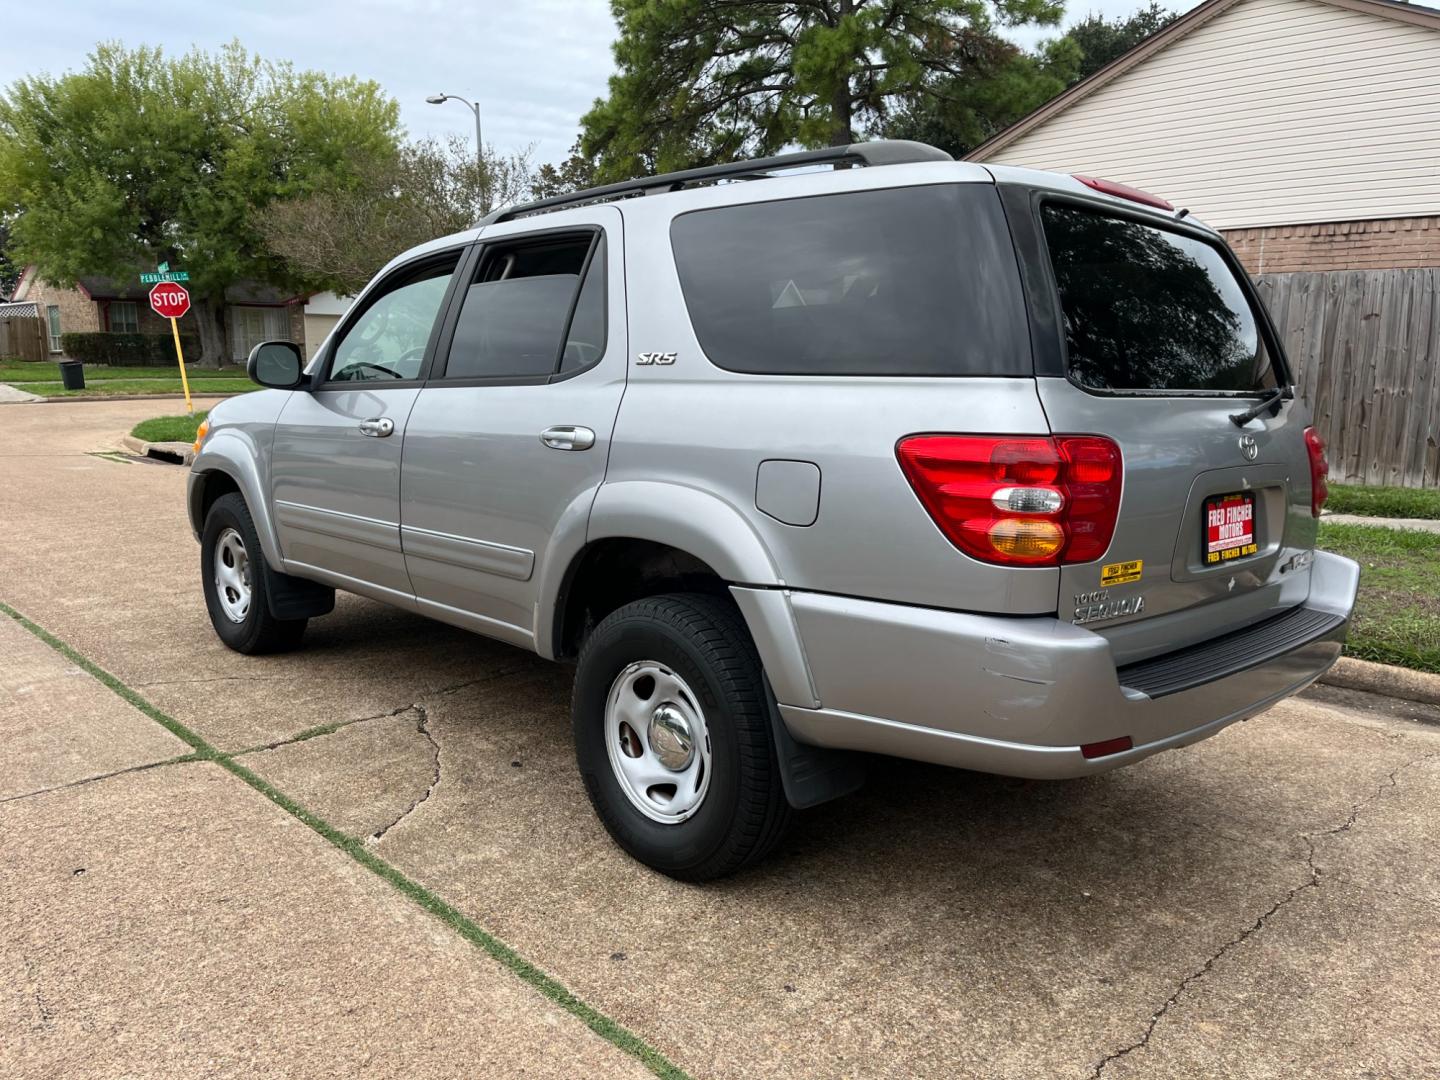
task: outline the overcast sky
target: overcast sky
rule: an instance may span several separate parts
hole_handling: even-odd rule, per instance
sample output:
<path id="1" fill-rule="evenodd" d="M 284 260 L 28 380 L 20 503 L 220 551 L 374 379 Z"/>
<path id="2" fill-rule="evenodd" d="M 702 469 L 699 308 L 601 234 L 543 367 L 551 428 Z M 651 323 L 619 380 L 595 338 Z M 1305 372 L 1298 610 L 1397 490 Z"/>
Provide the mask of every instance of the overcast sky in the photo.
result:
<path id="1" fill-rule="evenodd" d="M 450 0 L 182 0 L 165 4 L 150 0 L 44 0 L 6 5 L 0 41 L 0 86 L 22 75 L 46 72 L 57 74 L 80 67 L 95 42 L 118 38 L 128 45 L 149 44 L 182 53 L 194 45 L 210 50 L 233 38 L 267 58 L 292 60 L 298 66 L 373 79 L 400 102 L 402 122 L 415 135 L 473 134 L 473 118 L 460 104 L 426 105 L 425 96 L 441 91 L 480 101 L 485 140 L 504 152 L 533 144 L 536 162 L 562 160 L 576 136 L 579 118 L 603 92 L 613 64 L 609 46 L 615 34 L 607 0 Z M 1076 0 L 1070 7 L 1068 22 L 1096 9 L 1108 16 L 1130 13 L 1144 0 Z M 1025 31 L 1016 38 L 1027 45 L 1049 32 Z M 1170 7 L 1186 11 L 1196 0 L 1181 0 Z"/>

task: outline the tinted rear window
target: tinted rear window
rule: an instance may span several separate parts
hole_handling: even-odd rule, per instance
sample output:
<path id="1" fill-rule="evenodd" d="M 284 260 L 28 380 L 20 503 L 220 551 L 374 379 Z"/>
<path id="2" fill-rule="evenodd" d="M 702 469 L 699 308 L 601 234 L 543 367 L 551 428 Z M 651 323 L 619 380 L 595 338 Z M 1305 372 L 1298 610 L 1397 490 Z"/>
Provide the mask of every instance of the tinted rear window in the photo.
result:
<path id="1" fill-rule="evenodd" d="M 1032 374 L 1032 368 L 1016 263 L 996 189 L 990 184 L 955 184 L 842 194 L 726 207 L 684 214 L 672 224 L 672 242 L 681 285 L 698 341 L 712 362 L 731 371 L 768 374 L 928 376 Z"/>
<path id="2" fill-rule="evenodd" d="M 1070 376 L 1082 385 L 1100 390 L 1249 391 L 1276 386 L 1276 378 L 1253 312 L 1240 283 L 1218 249 L 1203 241 L 1138 222 L 1067 206 L 1047 205 L 1042 210 L 1043 225 L 1061 301 Z"/>

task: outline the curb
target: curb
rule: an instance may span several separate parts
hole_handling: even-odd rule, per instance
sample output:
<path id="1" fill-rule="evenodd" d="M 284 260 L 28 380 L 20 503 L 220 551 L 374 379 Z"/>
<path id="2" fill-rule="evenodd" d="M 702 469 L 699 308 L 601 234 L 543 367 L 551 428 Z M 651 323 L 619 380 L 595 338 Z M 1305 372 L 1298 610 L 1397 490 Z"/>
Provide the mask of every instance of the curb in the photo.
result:
<path id="1" fill-rule="evenodd" d="M 1320 683 L 1421 703 L 1440 706 L 1440 675 L 1342 656 L 1330 670 L 1320 677 Z"/>
<path id="2" fill-rule="evenodd" d="M 139 456 L 152 458 L 158 460 L 188 466 L 192 463 L 194 456 L 192 443 L 182 442 L 147 442 L 137 439 L 133 435 L 125 434 L 120 442 L 128 451 Z"/>

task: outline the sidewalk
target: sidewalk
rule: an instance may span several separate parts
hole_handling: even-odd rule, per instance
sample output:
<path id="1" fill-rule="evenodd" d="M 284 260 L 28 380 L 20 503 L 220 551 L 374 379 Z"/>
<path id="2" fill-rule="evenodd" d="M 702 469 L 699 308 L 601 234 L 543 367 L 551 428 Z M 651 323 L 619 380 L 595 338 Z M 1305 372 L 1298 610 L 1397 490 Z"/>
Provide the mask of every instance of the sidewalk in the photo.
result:
<path id="1" fill-rule="evenodd" d="M 43 397 L 20 390 L 10 384 L 0 383 L 0 404 L 23 403 L 45 401 Z"/>
<path id="2" fill-rule="evenodd" d="M 1398 530 L 1415 530 L 1440 533 L 1440 520 L 1428 519 L 1394 518 L 1335 513 L 1325 513 L 1322 517 L 1322 523 L 1370 526 Z"/>

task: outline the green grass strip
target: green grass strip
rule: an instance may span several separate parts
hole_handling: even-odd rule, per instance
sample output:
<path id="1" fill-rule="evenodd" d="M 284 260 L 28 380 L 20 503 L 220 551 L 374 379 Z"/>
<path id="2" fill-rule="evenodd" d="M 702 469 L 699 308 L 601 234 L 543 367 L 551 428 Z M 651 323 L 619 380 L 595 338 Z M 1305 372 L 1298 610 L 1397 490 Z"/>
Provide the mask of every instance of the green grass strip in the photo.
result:
<path id="1" fill-rule="evenodd" d="M 299 804 L 229 755 L 216 749 L 195 732 L 157 708 L 130 687 L 12 607 L 0 601 L 0 611 L 194 749 L 193 759 L 218 764 L 381 878 L 560 1007 L 583 1022 L 592 1031 L 635 1058 L 664 1080 L 688 1080 L 687 1074 L 648 1043 L 568 990 L 562 983 L 473 922 L 459 910 L 369 850 L 363 842 L 344 833 Z"/>

